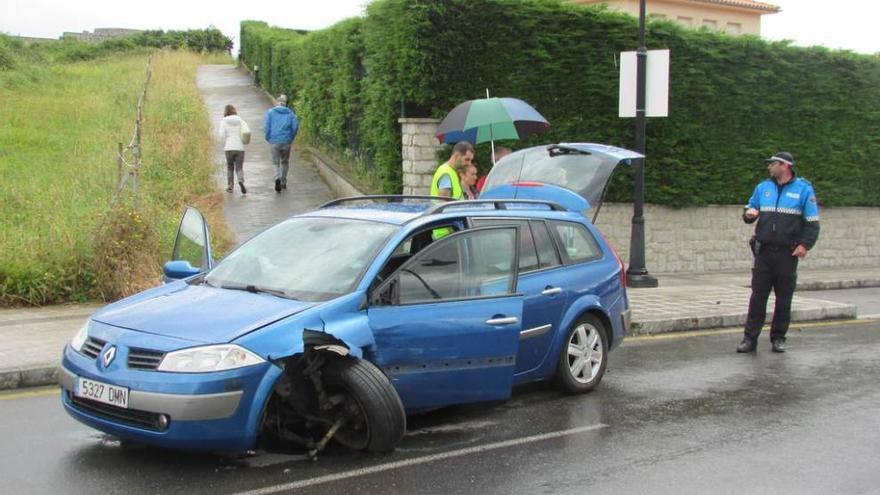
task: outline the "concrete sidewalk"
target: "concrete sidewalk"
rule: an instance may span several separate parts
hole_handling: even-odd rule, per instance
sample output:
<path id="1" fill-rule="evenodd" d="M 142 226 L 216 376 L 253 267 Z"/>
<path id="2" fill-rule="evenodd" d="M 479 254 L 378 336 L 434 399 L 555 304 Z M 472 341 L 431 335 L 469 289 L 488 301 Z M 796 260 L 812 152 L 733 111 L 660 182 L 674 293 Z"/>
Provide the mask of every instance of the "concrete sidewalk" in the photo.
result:
<path id="1" fill-rule="evenodd" d="M 288 216 L 311 209 L 333 197 L 312 163 L 296 152 L 292 156 L 289 190 L 276 194 L 268 146 L 262 140 L 262 116 L 270 104 L 261 89 L 254 86 L 248 77 L 233 66 L 201 66 L 198 76 L 198 84 L 213 122 L 219 121 L 224 104 L 233 103 L 252 129 L 253 139 L 246 152 L 245 170 L 248 193 L 244 196 L 238 191 L 226 195 L 224 210 L 228 223 L 240 241 Z M 735 273 L 657 274 L 661 287 L 652 289 L 629 289 L 629 296 L 633 310 L 634 334 L 645 334 L 736 326 L 741 326 L 745 320 L 749 296 L 749 272 Z M 86 304 L 27 309 L 0 309 L 0 338 L 5 343 L 0 349 L 0 389 L 8 389 L 53 384 L 63 348 L 98 305 Z M 864 287 L 880 287 L 880 268 L 862 268 L 831 270 L 810 270 L 808 260 L 799 271 L 798 290 Z M 814 299 L 806 292 L 798 292 L 794 298 L 792 320 L 796 322 L 837 318 L 854 318 L 857 312 L 854 305 Z M 219 142 L 217 148 L 217 188 L 225 190 L 225 162 Z"/>
<path id="2" fill-rule="evenodd" d="M 279 193 L 274 190 L 274 168 L 271 162 L 270 146 L 264 140 L 263 121 L 265 113 L 273 104 L 262 89 L 254 85 L 250 77 L 233 65 L 205 65 L 198 68 L 197 83 L 215 132 L 221 120 L 225 105 L 231 104 L 235 106 L 239 114 L 248 124 L 252 132 L 251 143 L 245 146 L 244 175 L 248 194 L 241 194 L 237 184 L 233 192 L 225 195 L 224 212 L 228 225 L 240 242 L 285 218 L 309 210 L 335 198 L 329 188 L 319 175 L 315 165 L 301 154 L 296 146 L 291 153 L 288 180 L 288 189 Z M 226 164 L 222 144 L 217 141 L 215 145 L 216 181 L 218 190 L 226 190 Z"/>

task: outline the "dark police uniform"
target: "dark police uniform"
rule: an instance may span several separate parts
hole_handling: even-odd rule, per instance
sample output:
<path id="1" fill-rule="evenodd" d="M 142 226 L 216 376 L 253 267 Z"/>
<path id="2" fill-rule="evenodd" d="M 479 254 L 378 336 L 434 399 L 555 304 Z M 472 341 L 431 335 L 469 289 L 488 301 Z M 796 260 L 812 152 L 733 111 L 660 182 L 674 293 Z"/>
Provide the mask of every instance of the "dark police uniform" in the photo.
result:
<path id="1" fill-rule="evenodd" d="M 811 182 L 795 176 L 788 182 L 781 185 L 771 178 L 761 182 L 756 188 L 746 207 L 758 210 L 757 224 L 752 242 L 755 257 L 751 285 L 752 290 L 744 336 L 753 340 L 757 339 L 764 324 L 770 288 L 774 290 L 776 301 L 770 336 L 771 341 L 784 340 L 790 321 L 791 300 L 795 289 L 798 257 L 791 255 L 797 245 L 802 244 L 809 250 L 816 242 L 819 232 L 819 213 L 816 196 Z M 744 222 L 751 223 L 756 219 L 747 219 L 744 214 Z"/>

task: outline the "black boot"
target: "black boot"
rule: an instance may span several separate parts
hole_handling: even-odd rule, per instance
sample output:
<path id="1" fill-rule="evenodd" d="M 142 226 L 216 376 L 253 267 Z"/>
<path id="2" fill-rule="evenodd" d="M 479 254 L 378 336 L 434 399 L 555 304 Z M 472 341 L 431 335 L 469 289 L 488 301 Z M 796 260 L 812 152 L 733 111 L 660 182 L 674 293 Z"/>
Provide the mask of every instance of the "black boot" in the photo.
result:
<path id="1" fill-rule="evenodd" d="M 736 351 L 738 353 L 750 353 L 756 351 L 757 344 L 756 340 L 749 337 L 744 337 L 741 343 L 737 346 Z"/>
<path id="2" fill-rule="evenodd" d="M 240 182 L 239 183 L 240 189 L 242 194 L 246 194 L 247 192 L 247 190 L 243 182 L 244 181 Z"/>
<path id="3" fill-rule="evenodd" d="M 275 190 L 276 192 L 280 192 L 281 190 L 281 183 L 280 179 L 276 179 L 275 182 Z"/>
<path id="4" fill-rule="evenodd" d="M 777 338 L 771 340 L 772 347 L 772 351 L 776 353 L 782 353 L 786 352 L 785 338 Z"/>

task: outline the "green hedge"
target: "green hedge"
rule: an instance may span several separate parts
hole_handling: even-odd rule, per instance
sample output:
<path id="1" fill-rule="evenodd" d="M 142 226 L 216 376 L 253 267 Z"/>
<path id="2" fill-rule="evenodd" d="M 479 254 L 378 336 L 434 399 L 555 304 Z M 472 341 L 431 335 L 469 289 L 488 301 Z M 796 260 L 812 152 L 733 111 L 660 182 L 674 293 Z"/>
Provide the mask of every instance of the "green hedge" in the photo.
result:
<path id="1" fill-rule="evenodd" d="M 599 7 L 584 7 L 553 0 L 376 0 L 368 6 L 365 17 L 349 19 L 322 31 L 307 33 L 268 27 L 264 22 L 242 22 L 242 60 L 247 66 L 260 65 L 262 84 L 273 93 L 285 92 L 291 95 L 310 138 L 350 154 L 369 172 L 380 176 L 385 192 L 400 191 L 400 137 L 397 119 L 400 115 L 442 117 L 461 100 L 483 97 L 487 87 L 494 96 L 514 96 L 528 101 L 553 124 L 552 133 L 508 144 L 518 148 L 551 141 L 591 141 L 633 147 L 633 120 L 617 118 L 619 52 L 634 49 L 637 43 L 637 19 Z M 647 202 L 676 206 L 743 203 L 756 183 L 767 175 L 762 159 L 783 148 L 795 154 L 800 172 L 814 182 L 823 205 L 880 205 L 875 186 L 880 179 L 880 57 L 820 48 L 797 48 L 786 42 L 768 42 L 753 36 L 734 37 L 704 30 L 687 30 L 667 21 L 651 21 L 648 31 L 649 49 L 671 49 L 670 117 L 648 120 Z M 632 193 L 632 172 L 625 168 L 614 180 L 608 199 L 628 202 Z M 485 167 L 489 155 L 481 146 L 477 162 Z"/>

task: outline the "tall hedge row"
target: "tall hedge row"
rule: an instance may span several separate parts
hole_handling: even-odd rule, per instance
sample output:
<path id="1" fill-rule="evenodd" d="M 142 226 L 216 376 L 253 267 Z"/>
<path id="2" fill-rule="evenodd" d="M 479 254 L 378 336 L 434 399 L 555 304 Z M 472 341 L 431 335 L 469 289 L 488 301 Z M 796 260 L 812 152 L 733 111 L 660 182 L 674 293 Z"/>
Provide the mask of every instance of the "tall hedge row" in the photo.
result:
<path id="1" fill-rule="evenodd" d="M 291 93 L 304 126 L 315 140 L 349 153 L 381 176 L 386 193 L 400 191 L 400 137 L 397 119 L 400 115 L 442 117 L 461 100 L 483 97 L 487 87 L 493 96 L 514 96 L 528 101 L 552 123 L 552 133 L 509 144 L 516 148 L 552 141 L 590 141 L 633 147 L 633 120 L 617 118 L 619 52 L 634 49 L 637 43 L 637 19 L 601 8 L 579 6 L 554 0 L 376 0 L 367 7 L 366 16 L 347 20 L 325 30 L 305 34 L 249 21 L 242 23 L 242 60 L 247 66 L 260 65 L 262 82 L 269 91 Z M 651 21 L 648 31 L 649 49 L 670 48 L 670 117 L 648 119 L 647 201 L 675 206 L 742 203 L 766 172 L 761 159 L 782 148 L 791 151 L 797 159 L 799 172 L 813 181 L 824 205 L 880 205 L 876 184 L 880 183 L 880 57 L 817 48 L 801 48 L 748 36 L 732 37 L 718 32 L 687 30 L 667 21 Z M 626 169 L 615 178 L 609 199 L 624 201 L 631 199 L 631 172 Z M 489 159 L 481 147 L 477 161 L 485 166 Z"/>

